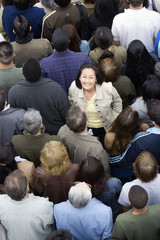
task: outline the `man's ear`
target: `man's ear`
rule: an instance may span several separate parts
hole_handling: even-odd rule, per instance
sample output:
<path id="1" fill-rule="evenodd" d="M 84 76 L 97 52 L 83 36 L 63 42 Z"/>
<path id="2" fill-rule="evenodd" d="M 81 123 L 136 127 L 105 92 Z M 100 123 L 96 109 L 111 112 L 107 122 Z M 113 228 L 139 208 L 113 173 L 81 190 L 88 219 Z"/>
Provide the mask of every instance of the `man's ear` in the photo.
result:
<path id="1" fill-rule="evenodd" d="M 32 29 L 31 25 L 29 28 L 29 31 L 33 30 Z"/>
<path id="2" fill-rule="evenodd" d="M 16 33 L 14 29 L 13 28 L 13 32 L 16 36 Z"/>

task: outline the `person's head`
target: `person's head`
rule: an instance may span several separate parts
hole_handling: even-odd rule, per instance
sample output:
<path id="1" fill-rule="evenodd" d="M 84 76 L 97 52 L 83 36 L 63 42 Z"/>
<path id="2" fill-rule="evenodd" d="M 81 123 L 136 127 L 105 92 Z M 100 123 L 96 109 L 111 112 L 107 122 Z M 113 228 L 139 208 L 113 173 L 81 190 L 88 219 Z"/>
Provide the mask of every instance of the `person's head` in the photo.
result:
<path id="1" fill-rule="evenodd" d="M 70 5 L 68 4 L 72 1 L 70 0 L 54 0 L 55 3 L 60 7 L 66 7 L 68 5 Z"/>
<path id="2" fill-rule="evenodd" d="M 41 1 L 42 5 L 49 9 L 53 11 L 55 9 L 56 5 L 54 1 L 55 0 L 41 0 L 40 3 Z"/>
<path id="3" fill-rule="evenodd" d="M 149 182 L 153 180 L 157 177 L 159 169 L 159 166 L 156 159 L 153 154 L 147 151 L 144 151 L 140 153 L 136 159 L 136 160 L 133 164 L 134 171 L 137 178 L 141 180 L 143 182 Z"/>
<path id="4" fill-rule="evenodd" d="M 159 99 L 160 99 L 160 80 L 158 76 L 154 75 L 148 75 L 147 79 L 144 83 L 142 87 L 142 96 L 144 100 L 144 101 L 148 102 L 147 101 L 152 98 Z"/>
<path id="5" fill-rule="evenodd" d="M 81 110 L 82 109 L 78 106 L 77 105 L 73 105 L 69 110 L 66 117 L 66 123 L 70 130 L 76 133 L 80 133 L 84 131 L 86 127 L 87 123 L 87 116 L 85 112 Z"/>
<path id="6" fill-rule="evenodd" d="M 94 197 L 98 196 L 103 193 L 106 187 L 105 181 L 106 181 L 105 173 L 104 168 L 100 160 L 97 159 L 91 156 L 87 156 L 89 157 L 85 160 L 83 160 L 80 166 L 77 176 L 77 180 L 81 182 L 83 182 L 83 181 L 91 185 L 92 186 L 91 190 Z"/>
<path id="7" fill-rule="evenodd" d="M 0 43 L 0 63 L 4 65 L 10 65 L 13 61 L 14 54 L 13 53 L 13 46 L 9 43 L 5 41 L 1 42 Z"/>
<path id="8" fill-rule="evenodd" d="M 48 240 L 72 240 L 72 235 L 67 230 L 59 229 L 57 230 L 56 230 L 49 234 L 49 236 L 45 239 Z"/>
<path id="9" fill-rule="evenodd" d="M 95 88 L 95 83 L 96 83 L 100 85 L 102 84 L 102 80 L 99 78 L 98 71 L 97 67 L 91 63 L 86 63 L 82 65 L 79 70 L 75 81 L 76 82 L 76 86 L 80 89 L 91 90 L 89 89 Z M 85 83 L 86 81 L 86 85 Z"/>
<path id="10" fill-rule="evenodd" d="M 94 36 L 94 40 L 98 48 L 99 47 L 103 49 L 106 49 L 110 47 L 111 46 L 113 41 L 113 37 L 112 33 L 110 29 L 106 27 L 98 27 L 95 32 Z"/>
<path id="11" fill-rule="evenodd" d="M 139 7 L 143 4 L 143 0 L 128 0 L 132 7 L 136 8 Z"/>
<path id="12" fill-rule="evenodd" d="M 26 18 L 22 15 L 17 15 L 17 16 L 14 21 L 13 24 L 13 29 L 15 34 L 19 37 L 27 37 L 30 30 L 30 25 L 28 19 Z"/>
<path id="13" fill-rule="evenodd" d="M 110 58 L 106 58 L 101 61 L 100 62 L 98 66 L 99 70 L 99 75 L 103 81 L 108 82 L 112 82 L 116 81 L 116 80 L 119 75 L 119 70 L 118 66 L 114 60 Z"/>
<path id="14" fill-rule="evenodd" d="M 74 25 L 70 24 L 67 24 L 63 25 L 62 29 L 68 34 L 69 38 L 69 44 L 68 49 L 72 50 L 70 51 L 81 52 L 80 46 L 81 42 L 81 40 Z"/>
<path id="15" fill-rule="evenodd" d="M 40 79 L 42 72 L 40 64 L 37 60 L 33 58 L 30 58 L 24 63 L 23 68 L 23 73 L 27 81 L 32 82 L 36 82 Z"/>
<path id="16" fill-rule="evenodd" d="M 89 3 L 94 4 L 96 0 L 84 0 L 85 3 Z"/>
<path id="17" fill-rule="evenodd" d="M 28 8 L 29 4 L 29 0 L 13 0 L 13 5 L 19 10 L 24 10 Z"/>
<path id="18" fill-rule="evenodd" d="M 6 177 L 4 184 L 5 189 L 8 196 L 13 200 L 19 201 L 23 200 L 24 196 L 25 198 L 28 192 L 28 184 L 26 176 L 23 173 L 23 172 L 17 169 L 17 170 L 14 171 L 10 173 L 10 175 Z"/>
<path id="19" fill-rule="evenodd" d="M 6 95 L 4 91 L 0 88 L 0 112 L 5 108 L 6 100 Z"/>
<path id="20" fill-rule="evenodd" d="M 138 185 L 135 185 L 131 187 L 128 195 L 129 199 L 130 202 L 133 207 L 137 209 L 142 209 L 146 206 L 148 199 L 148 195 L 145 189 L 142 187 Z"/>
<path id="21" fill-rule="evenodd" d="M 65 30 L 61 28 L 57 28 L 53 33 L 52 36 L 52 43 L 53 47 L 56 51 L 62 53 L 60 52 L 64 52 L 68 49 L 69 43 L 69 37 Z"/>
<path id="22" fill-rule="evenodd" d="M 67 171 L 71 163 L 70 162 L 68 154 L 66 149 L 64 145 L 59 141 L 50 141 L 45 144 L 41 152 L 40 159 L 42 166 L 48 174 L 53 175 L 59 175 Z"/>
<path id="23" fill-rule="evenodd" d="M 9 5 L 13 5 L 13 0 L 1 0 L 1 1 L 3 8 Z"/>
<path id="24" fill-rule="evenodd" d="M 12 143 L 10 142 L 4 142 L 0 143 L 0 184 L 4 184 L 4 179 L 5 181 L 6 176 L 8 176 L 10 172 L 11 172 L 18 168 L 17 167 L 16 163 L 14 159 L 16 155 L 16 152 L 14 147 Z"/>
<path id="25" fill-rule="evenodd" d="M 72 187 L 71 187 L 68 194 L 68 198 L 71 204 L 76 208 L 82 208 L 86 206 L 88 204 L 92 197 L 91 189 L 89 185 L 84 182 L 77 182 L 74 187 L 73 185 Z"/>
<path id="26" fill-rule="evenodd" d="M 147 104 L 148 114 L 150 118 L 150 120 L 158 126 L 160 127 L 160 100 L 158 99 L 152 99 L 148 100 Z"/>
<path id="27" fill-rule="evenodd" d="M 40 114 L 40 112 L 35 109 L 31 108 L 29 108 L 25 114 L 24 116 L 22 125 L 25 131 L 31 135 L 33 135 L 37 134 L 40 130 L 42 126 L 42 118 Z"/>

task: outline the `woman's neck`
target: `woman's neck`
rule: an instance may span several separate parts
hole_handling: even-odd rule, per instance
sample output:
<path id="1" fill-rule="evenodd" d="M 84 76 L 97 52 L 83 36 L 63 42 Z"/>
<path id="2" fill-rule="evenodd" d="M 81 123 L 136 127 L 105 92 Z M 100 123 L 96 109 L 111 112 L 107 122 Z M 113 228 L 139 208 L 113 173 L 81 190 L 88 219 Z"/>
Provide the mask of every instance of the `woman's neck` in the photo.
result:
<path id="1" fill-rule="evenodd" d="M 89 100 L 93 97 L 96 92 L 96 88 L 89 90 L 83 90 L 84 94 L 87 99 L 88 100 Z"/>

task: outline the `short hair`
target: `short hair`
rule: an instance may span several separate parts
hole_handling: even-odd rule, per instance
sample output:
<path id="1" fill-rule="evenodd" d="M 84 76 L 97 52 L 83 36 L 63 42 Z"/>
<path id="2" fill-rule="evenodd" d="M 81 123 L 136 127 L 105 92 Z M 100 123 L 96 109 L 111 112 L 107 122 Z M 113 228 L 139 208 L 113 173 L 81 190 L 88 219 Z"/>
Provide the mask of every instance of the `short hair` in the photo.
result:
<path id="1" fill-rule="evenodd" d="M 94 40 L 97 46 L 103 49 L 109 48 L 112 44 L 113 40 L 113 36 L 111 30 L 109 28 L 105 27 L 98 27 L 95 32 L 94 36 Z"/>
<path id="2" fill-rule="evenodd" d="M 40 3 L 41 1 L 42 5 L 49 9 L 53 11 L 54 10 L 56 6 L 55 1 L 51 0 L 41 0 Z"/>
<path id="3" fill-rule="evenodd" d="M 54 0 L 57 5 L 61 7 L 66 7 L 64 6 L 70 5 L 68 4 L 72 1 L 70 0 Z"/>
<path id="4" fill-rule="evenodd" d="M 91 185 L 92 186 L 91 191 L 92 191 L 92 195 L 95 197 L 99 196 L 104 193 L 104 190 L 106 190 L 106 177 L 103 165 L 102 165 L 101 161 L 91 156 L 88 156 L 87 159 L 83 160 L 80 166 L 79 170 L 77 174 L 77 180 L 83 182 L 83 181 Z"/>
<path id="5" fill-rule="evenodd" d="M 80 133 L 84 131 L 86 126 L 87 120 L 87 116 L 85 112 L 80 109 L 82 108 L 78 107 L 80 106 L 74 105 L 72 106 L 71 106 L 67 114 L 66 119 L 66 123 L 70 130 L 76 133 Z"/>
<path id="6" fill-rule="evenodd" d="M 149 116 L 151 121 L 154 121 L 160 128 L 160 100 L 158 99 L 152 99 L 148 100 L 147 104 L 148 114 Z"/>
<path id="7" fill-rule="evenodd" d="M 149 182 L 155 179 L 157 176 L 159 170 L 159 166 L 156 159 L 153 154 L 147 151 L 144 151 L 140 153 L 136 159 L 136 160 L 133 164 L 134 171 L 137 178 L 141 180 L 143 182 Z"/>
<path id="8" fill-rule="evenodd" d="M 101 78 L 102 79 L 106 82 L 112 82 L 112 84 L 115 80 L 116 82 L 116 80 L 119 75 L 119 70 L 118 66 L 114 60 L 110 58 L 106 58 L 104 59 L 100 62 L 98 66 L 99 70 L 99 74 Z"/>
<path id="9" fill-rule="evenodd" d="M 58 52 L 62 52 L 66 51 L 69 45 L 69 37 L 65 30 L 61 28 L 57 28 L 53 33 L 52 36 L 52 40 L 53 48 Z"/>
<path id="10" fill-rule="evenodd" d="M 40 131 L 42 123 L 42 118 L 39 111 L 35 109 L 31 108 L 29 108 L 25 114 L 24 116 L 22 125 L 25 131 L 30 134 L 33 135 L 37 134 Z"/>
<path id="11" fill-rule="evenodd" d="M 17 15 L 17 16 L 14 21 L 13 24 L 13 28 L 15 32 L 18 37 L 27 37 L 30 30 L 30 25 L 28 19 L 22 15 Z"/>
<path id="12" fill-rule="evenodd" d="M 23 173 L 23 172 L 17 169 L 18 170 L 13 171 L 10 175 L 6 177 L 4 184 L 4 185 L 6 192 L 11 199 L 18 201 L 22 200 L 26 195 L 27 193 L 27 188 L 28 184 L 26 176 Z"/>
<path id="13" fill-rule="evenodd" d="M 148 100 L 152 98 L 159 99 L 160 99 L 160 78 L 158 76 L 151 74 L 152 75 L 148 75 L 147 79 L 144 83 L 142 87 L 142 94 L 143 100 L 147 102 Z"/>
<path id="14" fill-rule="evenodd" d="M 13 0 L 13 5 L 19 10 L 24 10 L 28 8 L 29 4 L 29 0 Z"/>
<path id="15" fill-rule="evenodd" d="M 86 206 L 88 204 L 92 197 L 91 190 L 91 188 L 90 190 L 86 183 L 81 183 L 81 182 L 76 185 L 71 187 L 68 194 L 68 198 L 70 202 L 74 207 L 78 208 L 82 208 Z M 84 184 L 86 184 L 86 187 L 84 187 Z"/>
<path id="16" fill-rule="evenodd" d="M 67 230 L 59 229 L 57 230 L 56 230 L 49 234 L 49 236 L 45 239 L 48 240 L 72 240 L 72 235 Z"/>
<path id="17" fill-rule="evenodd" d="M 5 92 L 0 88 L 0 113 L 4 108 L 5 106 L 6 96 Z"/>
<path id="18" fill-rule="evenodd" d="M 5 41 L 1 42 L 0 43 L 0 62 L 5 65 L 9 65 L 13 60 L 13 46 L 9 43 Z"/>
<path id="19" fill-rule="evenodd" d="M 36 82 L 40 79 L 42 72 L 40 64 L 37 60 L 33 58 L 30 58 L 24 63 L 23 68 L 23 73 L 27 81 L 32 82 Z"/>
<path id="20" fill-rule="evenodd" d="M 81 83 L 79 79 L 81 75 L 83 70 L 86 69 L 92 69 L 95 73 L 97 82 L 96 83 L 100 85 L 102 84 L 102 81 L 98 74 L 98 68 L 94 65 L 91 63 L 84 63 L 79 69 L 75 82 L 77 87 L 80 89 L 82 89 L 82 87 Z"/>
<path id="21" fill-rule="evenodd" d="M 59 175 L 67 171 L 71 163 L 69 159 L 68 153 L 64 145 L 59 141 L 51 141 L 46 143 L 41 151 L 40 160 L 42 164 L 42 166 L 47 173 L 53 176 L 54 175 Z"/>
<path id="22" fill-rule="evenodd" d="M 136 208 L 137 209 L 141 209 L 145 207 L 147 203 L 148 199 L 148 195 L 145 189 L 142 187 L 138 185 L 135 185 L 131 187 L 128 195 L 129 199 L 130 203 L 131 201 L 132 206 Z"/>
<path id="23" fill-rule="evenodd" d="M 143 0 L 129 0 L 129 3 L 134 7 L 139 7 L 143 2 Z"/>

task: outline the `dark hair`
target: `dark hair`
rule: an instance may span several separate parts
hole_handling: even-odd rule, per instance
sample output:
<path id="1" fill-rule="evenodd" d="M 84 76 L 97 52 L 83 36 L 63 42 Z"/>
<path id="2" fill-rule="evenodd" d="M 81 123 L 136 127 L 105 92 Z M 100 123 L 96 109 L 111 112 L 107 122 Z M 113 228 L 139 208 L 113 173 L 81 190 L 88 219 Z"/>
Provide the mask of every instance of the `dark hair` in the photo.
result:
<path id="1" fill-rule="evenodd" d="M 102 165 L 101 161 L 91 156 L 87 156 L 89 157 L 85 160 L 83 160 L 80 166 L 77 176 L 77 180 L 83 182 L 83 181 L 91 185 L 92 186 L 91 191 L 92 189 L 92 194 L 94 197 L 98 197 L 101 194 L 105 192 L 103 191 L 107 188 L 106 185 L 106 177 L 103 165 Z"/>
<path id="2" fill-rule="evenodd" d="M 30 30 L 30 25 L 28 19 L 26 18 L 22 15 L 17 15 L 17 16 L 14 21 L 13 24 L 13 28 L 15 32 L 18 37 L 26 37 L 28 34 Z"/>
<path id="3" fill-rule="evenodd" d="M 134 170 L 136 177 L 140 179 L 143 182 L 149 182 L 153 180 L 157 177 L 159 169 L 159 166 L 157 161 L 153 154 L 147 151 L 144 151 L 140 153 L 136 159 L 136 160 L 133 164 Z"/>
<path id="4" fill-rule="evenodd" d="M 144 83 L 142 87 L 142 94 L 144 101 L 148 102 L 146 101 L 152 98 L 159 99 L 160 99 L 160 78 L 158 76 L 154 75 L 148 75 L 147 79 Z"/>
<path id="5" fill-rule="evenodd" d="M 1 42 L 0 43 L 0 62 L 5 65 L 9 65 L 13 60 L 13 46 L 9 43 L 5 41 Z"/>
<path id="6" fill-rule="evenodd" d="M 5 92 L 0 88 L 0 113 L 4 108 L 5 106 L 6 96 Z"/>
<path id="7" fill-rule="evenodd" d="M 147 0 L 143 0 L 143 7 L 148 8 L 149 6 L 149 1 Z"/>
<path id="8" fill-rule="evenodd" d="M 94 65 L 91 63 L 85 63 L 82 65 L 81 66 L 78 72 L 75 82 L 76 82 L 76 86 L 80 89 L 82 89 L 82 87 L 81 83 L 79 79 L 81 75 L 83 70 L 87 68 L 87 69 L 91 69 L 95 71 L 96 78 L 97 80 L 97 84 L 101 85 L 102 84 L 102 80 L 100 78 L 98 74 L 98 68 Z"/>
<path id="9" fill-rule="evenodd" d="M 5 181 L 6 176 L 8 176 L 10 172 L 15 171 L 13 170 L 17 169 L 17 165 L 14 159 L 16 155 L 15 149 L 12 143 L 10 142 L 4 142 L 0 143 L 0 184 L 4 184 L 4 179 Z"/>
<path id="10" fill-rule="evenodd" d="M 70 0 L 54 0 L 54 1 L 57 5 L 61 7 L 66 7 L 64 6 L 70 5 L 68 4 L 72 1 Z"/>
<path id="11" fill-rule="evenodd" d="M 13 5 L 13 0 L 2 0 L 2 6 L 5 7 L 9 5 Z"/>
<path id="12" fill-rule="evenodd" d="M 143 2 L 143 0 L 129 0 L 129 3 L 134 7 L 139 7 Z"/>
<path id="13" fill-rule="evenodd" d="M 32 82 L 36 82 L 40 79 L 42 72 L 40 64 L 37 60 L 33 58 L 30 58 L 24 63 L 23 68 L 23 73 L 27 81 Z"/>
<path id="14" fill-rule="evenodd" d="M 63 28 L 68 35 L 69 37 L 70 42 L 69 40 L 69 44 L 68 48 L 72 51 L 79 52 L 81 52 L 80 46 L 81 42 L 81 40 L 74 25 L 70 24 L 65 24 L 64 26 L 63 24 L 62 30 Z"/>
<path id="15" fill-rule="evenodd" d="M 84 0 L 85 3 L 89 3 L 94 4 L 96 0 Z"/>
<path id="16" fill-rule="evenodd" d="M 111 27 L 114 16 L 118 13 L 118 8 L 116 0 L 97 0 L 95 1 L 94 10 L 94 14 L 97 19 L 101 21 L 107 21 L 110 26 Z"/>
<path id="17" fill-rule="evenodd" d="M 69 45 L 69 37 L 65 30 L 61 28 L 58 28 L 53 32 L 52 37 L 52 42 L 53 46 L 57 52 L 62 52 L 66 51 Z"/>
<path id="18" fill-rule="evenodd" d="M 25 197 L 27 193 L 27 186 L 28 184 L 26 176 L 23 173 L 23 172 L 17 169 L 9 174 L 9 176 L 7 176 L 5 180 L 4 185 L 6 192 L 11 199 L 18 201 L 22 200 Z"/>
<path id="19" fill-rule="evenodd" d="M 138 95 L 141 95 L 142 86 L 148 75 L 148 74 L 152 74 L 154 71 L 154 66 L 155 62 L 154 60 L 149 53 L 143 43 L 139 40 L 133 40 L 129 45 L 127 51 L 126 73 L 126 74 L 132 81 L 135 86 Z"/>
<path id="20" fill-rule="evenodd" d="M 19 10 L 24 10 L 28 8 L 29 4 L 29 0 L 13 0 L 13 5 Z"/>
<path id="21" fill-rule="evenodd" d="M 135 135 L 137 133 L 140 131 L 141 131 L 140 126 L 140 122 L 138 112 L 133 110 L 131 106 L 129 106 L 122 110 L 122 111 L 118 116 L 113 122 L 109 131 L 115 133 L 115 138 L 113 142 L 112 147 L 109 149 L 107 149 L 108 153 L 109 153 L 115 156 L 118 155 L 122 154 L 125 150 L 126 146 L 128 145 Z"/>
<path id="22" fill-rule="evenodd" d="M 118 66 L 114 60 L 110 58 L 106 58 L 102 60 L 101 61 L 98 66 L 99 70 L 99 75 L 102 80 L 106 82 L 112 82 L 112 84 L 115 80 L 116 82 L 116 80 L 119 75 L 119 70 Z"/>
<path id="23" fill-rule="evenodd" d="M 66 118 L 66 123 L 67 125 L 70 129 L 71 130 L 76 133 L 80 133 L 84 131 L 86 126 L 87 120 L 87 116 L 85 112 L 81 110 L 81 108 L 79 106 L 75 105 L 73 107 L 72 105 L 68 112 Z"/>
<path id="24" fill-rule="evenodd" d="M 57 230 L 56 230 L 49 234 L 49 236 L 45 239 L 48 240 L 72 240 L 72 235 L 67 230 L 59 229 Z"/>
<path id="25" fill-rule="evenodd" d="M 148 110 L 148 114 L 150 118 L 151 121 L 154 121 L 160 128 L 160 100 L 158 99 L 150 99 L 149 101 L 148 99 L 147 106 Z"/>
<path id="26" fill-rule="evenodd" d="M 131 201 L 132 206 L 136 208 L 137 209 L 141 209 L 145 207 L 147 203 L 148 199 L 148 195 L 145 189 L 142 187 L 138 185 L 135 185 L 131 187 L 128 195 L 129 199 L 130 203 Z"/>
<path id="27" fill-rule="evenodd" d="M 98 27 L 95 32 L 94 36 L 94 40 L 98 48 L 99 47 L 103 49 L 106 49 L 110 47 L 111 46 L 113 41 L 113 37 L 112 33 L 110 29 L 106 27 Z"/>

